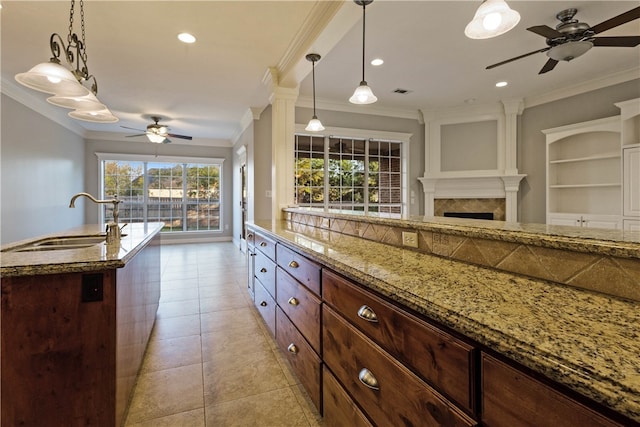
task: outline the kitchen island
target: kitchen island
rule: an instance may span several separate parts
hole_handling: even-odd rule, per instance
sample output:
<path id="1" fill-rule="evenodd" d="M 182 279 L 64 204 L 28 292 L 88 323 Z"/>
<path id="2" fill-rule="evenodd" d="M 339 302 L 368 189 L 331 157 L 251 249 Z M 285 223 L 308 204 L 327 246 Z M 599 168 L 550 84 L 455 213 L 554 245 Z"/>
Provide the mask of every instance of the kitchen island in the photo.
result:
<path id="1" fill-rule="evenodd" d="M 126 224 L 118 241 L 106 243 L 103 225 L 87 225 L 53 234 L 4 245 L 1 249 L 0 267 L 2 294 L 2 426 L 81 425 L 118 426 L 123 424 L 128 403 L 154 322 L 160 296 L 160 233 L 163 223 Z"/>
<path id="2" fill-rule="evenodd" d="M 325 278 L 330 277 L 333 289 L 337 280 L 355 284 L 357 288 L 439 328 L 470 346 L 471 383 L 468 406 L 460 405 L 468 426 L 477 422 L 497 426 L 506 412 L 519 410 L 507 407 L 526 401 L 530 383 L 536 391 L 544 390 L 548 396 L 557 396 L 572 405 L 577 401 L 580 408 L 610 417 L 598 425 L 634 425 L 640 423 L 640 308 L 637 300 L 589 288 L 599 284 L 597 264 L 589 274 L 595 280 L 584 286 L 572 286 L 520 272 L 509 271 L 470 260 L 460 261 L 447 245 L 453 241 L 458 249 L 470 238 L 475 244 L 487 240 L 513 245 L 512 251 L 552 251 L 557 263 L 572 264 L 582 256 L 596 263 L 610 262 L 616 265 L 629 282 L 621 292 L 625 295 L 636 296 L 640 285 L 640 235 L 633 233 L 577 232 L 571 229 L 452 219 L 422 219 L 400 220 L 311 213 L 301 209 L 286 209 L 287 220 L 270 222 L 257 221 L 251 226 L 255 232 L 293 250 L 322 268 L 322 296 L 329 309 L 324 311 L 322 320 L 340 318 L 340 296 L 331 303 L 325 297 Z M 396 237 L 383 237 L 394 233 L 384 226 L 419 233 L 427 248 L 404 248 Z M 509 388 L 500 382 L 505 378 L 515 381 L 515 396 L 489 396 L 492 392 L 506 393 Z M 333 332 L 324 327 L 324 353 L 334 340 Z M 528 408 L 543 419 L 553 411 L 543 406 Z M 519 425 L 534 425 L 524 412 L 514 414 Z M 496 257 L 502 247 L 486 247 L 486 258 Z M 335 374 L 338 378 L 343 365 L 334 362 Z M 548 418 L 549 425 L 563 425 L 561 421 Z M 426 382 L 438 391 L 438 385 L 427 378 Z M 278 271 L 287 267 L 277 258 Z M 407 355 L 395 354 L 398 360 L 405 360 Z M 456 402 L 445 389 L 445 398 Z M 352 397 L 348 383 L 342 382 Z M 326 364 L 327 353 L 321 355 Z"/>

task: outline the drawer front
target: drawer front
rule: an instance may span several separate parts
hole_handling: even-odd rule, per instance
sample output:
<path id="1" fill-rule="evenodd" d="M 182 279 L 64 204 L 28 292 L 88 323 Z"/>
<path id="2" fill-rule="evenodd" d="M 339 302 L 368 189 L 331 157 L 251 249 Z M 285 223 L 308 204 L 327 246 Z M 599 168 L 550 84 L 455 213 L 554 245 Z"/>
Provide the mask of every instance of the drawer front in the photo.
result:
<path id="1" fill-rule="evenodd" d="M 477 424 L 459 409 L 445 399 L 434 390 L 349 324 L 326 305 L 323 305 L 323 355 L 325 363 L 369 416 L 379 425 L 390 426 L 410 425 L 419 426 L 472 426 Z"/>
<path id="2" fill-rule="evenodd" d="M 256 251 L 254 259 L 254 276 L 258 279 L 271 295 L 274 299 L 276 294 L 276 264 L 259 251 Z"/>
<path id="3" fill-rule="evenodd" d="M 246 241 L 248 246 L 252 248 L 255 246 L 255 232 L 253 229 L 249 228 L 247 228 L 246 235 L 245 234 Z"/>
<path id="4" fill-rule="evenodd" d="M 412 369 L 446 396 L 471 413 L 475 413 L 474 358 L 475 348 L 457 339 L 433 326 L 395 308 L 388 303 L 351 283 L 347 280 L 325 269 L 323 273 L 323 299 L 353 324 L 365 333 L 388 352 Z M 374 313 L 377 320 L 371 319 Z"/>
<path id="5" fill-rule="evenodd" d="M 578 426 L 601 427 L 620 426 L 592 410 L 518 370 L 490 356 L 482 353 L 482 422 L 489 426 L 494 427 L 508 426 L 513 427 L 521 426 L 542 427 L 567 427 Z"/>
<path id="6" fill-rule="evenodd" d="M 321 368 L 322 364 L 321 360 L 280 308 L 277 308 L 277 320 L 276 318 L 277 329 L 276 340 L 279 347 L 287 358 L 296 374 L 307 391 L 312 401 L 318 410 L 322 413 L 320 388 L 321 386 Z"/>
<path id="7" fill-rule="evenodd" d="M 308 341 L 317 353 L 320 353 L 320 338 L 321 334 L 320 319 L 320 314 L 321 300 L 281 269 L 277 267 L 277 283 L 276 300 L 278 304 Z"/>
<path id="8" fill-rule="evenodd" d="M 323 425 L 329 427 L 372 427 L 372 425 L 351 399 L 328 369 L 323 368 Z"/>
<path id="9" fill-rule="evenodd" d="M 254 303 L 265 322 L 272 335 L 275 336 L 276 330 L 276 313 L 275 311 L 276 305 L 275 301 L 262 285 L 256 281 L 254 290 L 255 292 L 255 296 Z"/>
<path id="10" fill-rule="evenodd" d="M 278 265 L 304 285 L 318 295 L 320 295 L 321 284 L 320 279 L 320 266 L 280 244 L 277 244 L 277 254 L 276 258 Z"/>
<path id="11" fill-rule="evenodd" d="M 255 231 L 254 236 L 255 247 L 261 251 L 269 258 L 272 260 L 276 259 L 275 254 L 276 246 L 276 242 L 262 234 Z"/>

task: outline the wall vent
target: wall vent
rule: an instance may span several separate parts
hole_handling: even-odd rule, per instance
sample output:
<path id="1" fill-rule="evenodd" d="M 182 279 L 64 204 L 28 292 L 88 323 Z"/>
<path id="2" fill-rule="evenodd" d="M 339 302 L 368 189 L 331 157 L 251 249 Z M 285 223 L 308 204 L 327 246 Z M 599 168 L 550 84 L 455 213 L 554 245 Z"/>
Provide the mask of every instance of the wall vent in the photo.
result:
<path id="1" fill-rule="evenodd" d="M 398 89 L 393 90 L 393 93 L 402 94 L 406 94 L 412 92 L 409 90 L 400 88 L 396 88 Z"/>

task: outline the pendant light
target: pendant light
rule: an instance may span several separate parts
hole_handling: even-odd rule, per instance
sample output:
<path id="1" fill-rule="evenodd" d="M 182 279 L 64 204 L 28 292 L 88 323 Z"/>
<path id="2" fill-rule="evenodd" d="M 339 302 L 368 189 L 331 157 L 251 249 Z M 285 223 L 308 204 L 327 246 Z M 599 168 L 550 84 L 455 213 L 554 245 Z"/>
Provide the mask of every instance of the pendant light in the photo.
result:
<path id="1" fill-rule="evenodd" d="M 516 26 L 520 20 L 520 14 L 509 7 L 504 0 L 484 0 L 477 10 L 472 20 L 465 28 L 465 35 L 470 38 L 475 39 L 484 39 L 498 36 L 507 32 Z"/>
<path id="2" fill-rule="evenodd" d="M 73 30 L 75 0 L 71 0 L 69 19 L 69 31 L 66 45 L 61 36 L 54 32 L 50 37 L 49 44 L 53 56 L 46 62 L 36 65 L 27 72 L 18 74 L 14 77 L 18 83 L 35 90 L 55 95 L 47 99 L 51 104 L 76 110 L 68 115 L 80 120 L 109 123 L 117 122 L 118 118 L 113 115 L 104 104 L 100 103 L 96 96 L 98 91 L 96 78 L 89 73 L 87 63 L 83 0 L 80 0 L 81 40 Z M 66 65 L 61 64 L 61 56 L 65 59 Z M 84 86 L 91 81 L 91 87 Z"/>
<path id="3" fill-rule="evenodd" d="M 377 97 L 375 96 L 365 80 L 365 14 L 366 6 L 374 1 L 372 0 L 354 0 L 355 4 L 362 6 L 363 10 L 363 19 L 362 58 L 362 80 L 352 96 L 349 100 L 351 103 L 358 104 L 370 104 L 377 101 Z"/>
<path id="4" fill-rule="evenodd" d="M 312 118 L 309 122 L 305 130 L 315 132 L 324 130 L 325 128 L 317 117 L 316 112 L 316 106 L 315 83 L 315 63 L 322 58 L 319 54 L 312 53 L 306 55 L 306 59 L 312 63 L 312 71 L 313 93 L 313 114 Z"/>

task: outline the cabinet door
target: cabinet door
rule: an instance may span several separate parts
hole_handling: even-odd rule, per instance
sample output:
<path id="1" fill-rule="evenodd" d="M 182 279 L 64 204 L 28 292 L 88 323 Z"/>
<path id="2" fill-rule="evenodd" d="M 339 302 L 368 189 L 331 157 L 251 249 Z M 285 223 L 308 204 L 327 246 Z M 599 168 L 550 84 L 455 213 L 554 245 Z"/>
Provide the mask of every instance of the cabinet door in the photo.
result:
<path id="1" fill-rule="evenodd" d="M 259 281 L 255 281 L 255 297 L 254 304 L 260 313 L 272 335 L 275 336 L 276 332 L 276 305 L 275 301 L 267 291 L 260 283 Z"/>
<path id="2" fill-rule="evenodd" d="M 476 423 L 400 363 L 375 344 L 327 306 L 323 304 L 323 358 L 327 366 L 369 417 L 379 426 L 412 426 L 439 427 L 476 426 Z"/>
<path id="3" fill-rule="evenodd" d="M 547 218 L 547 224 L 551 225 L 574 226 L 578 227 L 582 226 L 581 219 L 581 215 L 553 214 L 549 214 Z"/>
<path id="4" fill-rule="evenodd" d="M 270 294 L 274 299 L 276 294 L 276 264 L 260 251 L 256 251 L 254 259 L 254 270 L 255 276 Z"/>
<path id="5" fill-rule="evenodd" d="M 637 220 L 633 219 L 624 219 L 623 222 L 623 229 L 627 231 L 640 231 L 640 219 Z"/>
<path id="6" fill-rule="evenodd" d="M 582 221 L 583 227 L 592 228 L 615 229 L 621 229 L 621 218 L 616 216 L 596 216 L 584 215 Z"/>
<path id="7" fill-rule="evenodd" d="M 623 190 L 624 216 L 636 216 L 640 217 L 640 147 L 635 147 L 631 148 L 625 148 L 623 151 Z"/>
<path id="8" fill-rule="evenodd" d="M 328 369 L 323 368 L 323 421 L 325 426 L 330 427 L 372 427 L 372 425 L 351 399 Z"/>
<path id="9" fill-rule="evenodd" d="M 488 355 L 482 353 L 482 423 L 492 427 L 572 427 L 576 426 L 605 427 L 620 426 L 588 408 L 518 370 Z"/>

